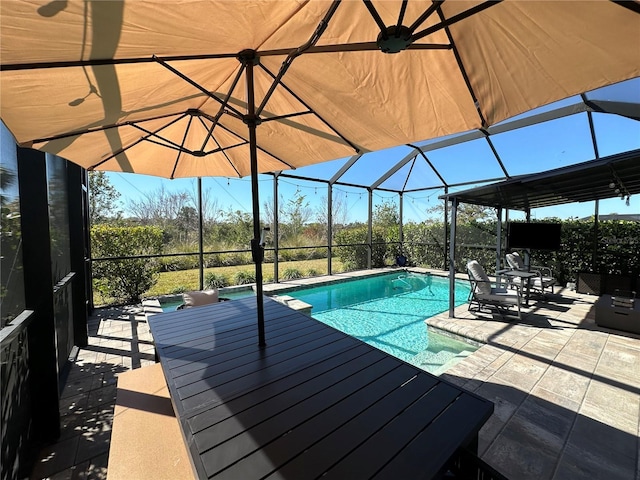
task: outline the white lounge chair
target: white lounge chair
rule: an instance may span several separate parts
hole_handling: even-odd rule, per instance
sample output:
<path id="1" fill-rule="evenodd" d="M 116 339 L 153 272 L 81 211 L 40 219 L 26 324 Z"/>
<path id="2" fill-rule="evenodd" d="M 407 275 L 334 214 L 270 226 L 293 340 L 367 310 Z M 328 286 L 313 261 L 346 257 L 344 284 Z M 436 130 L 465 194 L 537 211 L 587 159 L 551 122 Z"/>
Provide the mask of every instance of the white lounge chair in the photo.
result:
<path id="1" fill-rule="evenodd" d="M 524 262 L 521 256 L 517 252 L 513 252 L 506 255 L 506 260 L 508 265 L 511 270 L 521 271 L 529 271 L 538 275 L 529 279 L 528 280 L 530 289 L 544 295 L 545 289 L 550 288 L 552 293 L 554 293 L 554 286 L 559 282 L 553 277 L 551 268 L 544 266 L 532 266 L 527 270 Z M 523 279 L 519 277 L 512 277 L 511 280 L 517 287 L 522 287 L 521 283 L 526 283 L 527 279 Z"/>
<path id="2" fill-rule="evenodd" d="M 177 307 L 178 310 L 182 309 L 207 305 L 226 300 L 225 298 L 220 298 L 218 294 L 218 289 L 217 288 L 201 291 L 189 291 L 183 293 L 183 303 Z"/>
<path id="3" fill-rule="evenodd" d="M 517 310 L 518 319 L 521 319 L 521 295 L 519 290 L 506 288 L 506 287 L 490 280 L 482 266 L 476 260 L 472 260 L 467 263 L 467 270 L 471 287 L 471 291 L 469 297 L 469 311 L 474 311 L 479 312 L 482 308 L 487 306 L 494 307 L 502 314 L 511 313 L 509 309 L 515 306 Z"/>

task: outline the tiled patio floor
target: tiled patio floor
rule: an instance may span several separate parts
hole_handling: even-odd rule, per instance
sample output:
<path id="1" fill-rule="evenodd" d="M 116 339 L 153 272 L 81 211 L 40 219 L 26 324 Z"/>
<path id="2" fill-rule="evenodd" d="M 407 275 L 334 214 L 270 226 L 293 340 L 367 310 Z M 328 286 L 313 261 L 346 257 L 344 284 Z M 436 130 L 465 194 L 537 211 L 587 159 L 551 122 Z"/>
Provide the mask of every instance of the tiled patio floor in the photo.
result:
<path id="1" fill-rule="evenodd" d="M 474 316 L 463 306 L 456 310 L 456 318 L 450 319 L 446 313 L 428 320 L 431 326 L 482 341 L 487 344 L 445 373 L 445 378 L 495 402 L 495 413 L 480 432 L 479 452 L 482 458 L 512 480 L 529 479 L 631 479 L 640 480 L 640 336 L 596 327 L 593 318 L 593 297 L 562 290 L 559 295 L 550 296 L 548 303 L 538 302 L 527 310 L 522 322 L 490 314 Z M 153 348 L 148 328 L 140 308 L 102 309 L 90 320 L 90 346 L 81 350 L 71 370 L 61 400 L 62 434 L 58 443 L 44 449 L 31 478 L 71 479 L 106 478 L 109 445 L 118 373 L 153 363 Z"/>

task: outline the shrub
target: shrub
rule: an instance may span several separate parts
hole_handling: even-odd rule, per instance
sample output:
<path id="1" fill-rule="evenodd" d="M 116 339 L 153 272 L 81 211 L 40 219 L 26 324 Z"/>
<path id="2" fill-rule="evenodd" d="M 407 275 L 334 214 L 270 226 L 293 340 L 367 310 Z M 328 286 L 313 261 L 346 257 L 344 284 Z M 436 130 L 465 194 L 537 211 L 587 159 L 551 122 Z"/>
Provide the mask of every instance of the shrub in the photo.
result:
<path id="1" fill-rule="evenodd" d="M 199 264 L 199 260 L 198 255 L 190 255 L 188 256 L 176 256 L 162 257 L 158 260 L 160 267 L 161 271 L 172 271 L 187 270 L 191 269 L 198 268 Z"/>
<path id="2" fill-rule="evenodd" d="M 205 275 L 205 288 L 222 288 L 228 286 L 229 284 L 228 280 L 226 276 L 215 272 L 210 272 Z"/>
<path id="3" fill-rule="evenodd" d="M 311 268 L 307 270 L 307 276 L 310 277 L 314 277 L 319 275 L 319 273 L 316 269 L 312 268 Z"/>
<path id="4" fill-rule="evenodd" d="M 302 278 L 302 274 L 299 269 L 295 268 L 288 268 L 283 271 L 282 278 L 285 280 L 290 280 Z"/>
<path id="5" fill-rule="evenodd" d="M 180 286 L 175 286 L 175 287 L 171 289 L 170 294 L 178 294 L 183 293 L 189 290 L 189 288 L 183 285 L 178 285 Z"/>
<path id="6" fill-rule="evenodd" d="M 234 277 L 234 281 L 236 285 L 241 285 L 255 283 L 255 275 L 252 271 L 242 270 L 235 273 Z"/>
<path id="7" fill-rule="evenodd" d="M 342 230 L 336 236 L 336 243 L 341 245 L 352 244 L 352 245 L 336 248 L 336 255 L 343 263 L 346 270 L 367 269 L 368 252 L 367 237 L 368 237 L 367 226 Z M 374 268 L 384 266 L 384 259 L 387 253 L 387 246 L 384 242 L 384 229 L 379 227 L 372 228 L 372 257 L 371 266 Z M 388 247 L 393 249 L 393 246 Z"/>
<path id="8" fill-rule="evenodd" d="M 94 278 L 99 280 L 96 284 L 98 290 L 103 296 L 120 301 L 135 303 L 139 302 L 141 295 L 156 283 L 159 270 L 159 261 L 155 258 L 133 258 L 129 259 L 94 261 L 92 266 Z M 158 254 L 162 253 L 162 230 L 157 227 L 116 227 L 102 224 L 91 227 L 92 253 L 92 258 L 109 257 L 117 257 Z"/>

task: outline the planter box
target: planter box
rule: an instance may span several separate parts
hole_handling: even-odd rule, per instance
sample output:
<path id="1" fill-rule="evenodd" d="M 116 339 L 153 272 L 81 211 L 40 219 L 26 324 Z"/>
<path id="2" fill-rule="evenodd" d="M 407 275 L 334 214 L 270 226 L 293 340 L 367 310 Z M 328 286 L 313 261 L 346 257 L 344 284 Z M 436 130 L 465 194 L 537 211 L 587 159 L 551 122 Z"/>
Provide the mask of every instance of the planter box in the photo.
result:
<path id="1" fill-rule="evenodd" d="M 608 274 L 602 274 L 586 272 L 579 272 L 577 278 L 576 292 L 581 293 L 597 295 L 610 294 L 614 294 L 616 290 L 632 291 L 637 283 L 632 277 L 626 275 Z"/>
<path id="2" fill-rule="evenodd" d="M 640 333 L 640 301 L 637 299 L 631 303 L 629 307 L 618 306 L 613 303 L 611 295 L 604 295 L 595 303 L 595 321 L 597 325 L 610 328 L 635 333 Z"/>

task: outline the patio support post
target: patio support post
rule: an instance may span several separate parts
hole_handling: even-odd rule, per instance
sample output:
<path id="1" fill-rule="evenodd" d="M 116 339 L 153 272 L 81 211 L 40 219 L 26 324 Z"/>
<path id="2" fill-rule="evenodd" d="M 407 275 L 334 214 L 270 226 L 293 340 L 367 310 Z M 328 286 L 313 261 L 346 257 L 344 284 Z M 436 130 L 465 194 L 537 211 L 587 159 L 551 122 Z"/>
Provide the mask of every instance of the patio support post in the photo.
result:
<path id="1" fill-rule="evenodd" d="M 372 241 L 373 237 L 372 232 L 372 221 L 373 199 L 373 190 L 370 188 L 368 188 L 368 252 L 367 265 L 368 269 L 372 269 L 372 255 L 373 245 Z"/>
<path id="2" fill-rule="evenodd" d="M 501 270 L 502 246 L 502 208 L 498 207 L 496 210 L 497 214 L 497 230 L 496 235 L 497 233 L 496 248 L 496 276 L 498 275 L 497 271 Z"/>
<path id="3" fill-rule="evenodd" d="M 448 265 L 447 258 L 448 252 L 447 254 L 448 240 L 449 242 L 448 235 L 448 214 L 447 201 L 445 198 L 443 201 L 444 205 L 443 212 L 444 239 L 443 250 L 443 270 L 446 270 Z M 444 194 L 447 195 L 448 193 L 448 188 L 446 185 L 444 188 Z"/>
<path id="4" fill-rule="evenodd" d="M 200 290 L 204 290 L 204 246 L 203 231 L 204 227 L 203 214 L 203 207 L 202 184 L 202 177 L 197 177 L 198 201 L 199 242 L 199 280 Z"/>
<path id="5" fill-rule="evenodd" d="M 280 172 L 276 172 L 274 175 L 273 194 L 273 232 L 274 254 L 274 282 L 279 284 L 279 259 L 278 261 L 279 253 L 279 200 L 278 183 Z"/>
<path id="6" fill-rule="evenodd" d="M 455 254 L 456 234 L 457 212 L 459 200 L 456 198 L 451 199 L 451 231 L 449 245 L 449 318 L 454 318 L 455 302 Z M 446 209 L 446 203 L 445 205 L 445 211 Z"/>
<path id="7" fill-rule="evenodd" d="M 69 214 L 69 242 L 71 271 L 75 272 L 72 285 L 72 310 L 74 346 L 85 347 L 88 343 L 88 335 L 87 322 L 88 318 L 87 283 L 85 256 L 85 233 L 88 228 L 84 210 L 89 203 L 85 201 L 87 190 L 85 183 L 86 173 L 79 165 L 67 161 L 67 174 Z"/>
<path id="8" fill-rule="evenodd" d="M 333 223 L 332 208 L 333 201 L 332 203 L 333 188 L 332 183 L 328 183 L 327 206 L 327 238 L 328 248 L 327 271 L 328 275 L 332 275 L 332 238 L 333 230 L 332 225 Z"/>
<path id="9" fill-rule="evenodd" d="M 527 272 L 529 270 L 530 262 L 530 250 L 525 248 L 524 253 L 524 261 Z M 525 216 L 527 224 L 528 223 L 532 222 L 531 221 L 530 209 L 528 207 L 525 211 Z"/>
<path id="10" fill-rule="evenodd" d="M 594 221 L 593 240 L 592 263 L 592 270 L 594 273 L 598 272 L 597 258 L 597 254 L 599 233 L 599 200 L 597 199 L 595 200 Z"/>
<path id="11" fill-rule="evenodd" d="M 260 224 L 258 170 L 257 161 L 257 144 L 256 131 L 258 120 L 255 112 L 254 63 L 258 61 L 255 51 L 242 51 L 239 60 L 244 63 L 246 67 L 247 101 L 247 113 L 243 119 L 248 127 L 250 154 L 251 177 L 253 220 L 253 229 L 254 237 L 251 242 L 252 257 L 255 263 L 257 315 L 259 346 L 266 346 L 265 335 L 264 318 L 262 264 L 264 252 L 260 240 L 262 229 Z"/>
<path id="12" fill-rule="evenodd" d="M 399 233 L 400 253 L 404 255 L 404 247 L 403 224 L 403 193 L 399 191 Z"/>
<path id="13" fill-rule="evenodd" d="M 28 327 L 28 363 L 31 400 L 35 402 L 32 409 L 33 439 L 37 442 L 50 442 L 58 438 L 60 434 L 58 358 L 57 356 L 51 249 L 47 186 L 47 175 L 45 153 L 27 148 L 17 148 L 18 185 L 21 200 L 20 207 L 22 235 L 23 268 L 25 295 L 25 308 L 33 311 L 32 320 Z"/>

